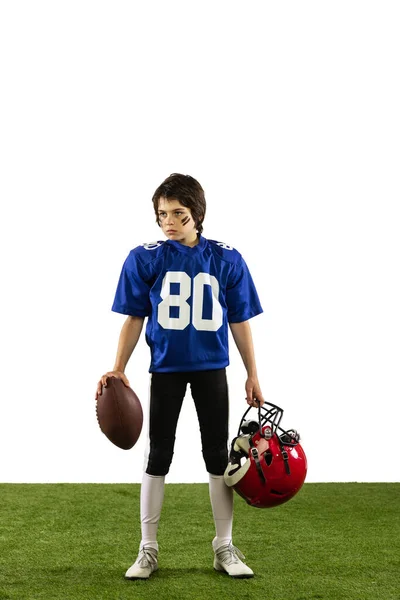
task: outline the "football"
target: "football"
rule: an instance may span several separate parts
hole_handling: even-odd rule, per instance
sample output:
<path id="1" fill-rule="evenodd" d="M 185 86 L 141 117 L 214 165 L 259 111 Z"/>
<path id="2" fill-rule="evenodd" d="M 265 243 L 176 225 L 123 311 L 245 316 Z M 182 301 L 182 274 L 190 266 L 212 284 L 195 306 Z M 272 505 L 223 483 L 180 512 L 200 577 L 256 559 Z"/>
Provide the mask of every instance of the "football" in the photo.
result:
<path id="1" fill-rule="evenodd" d="M 130 449 L 136 444 L 141 432 L 143 421 L 143 413 L 141 404 L 138 397 L 133 390 L 125 385 L 121 379 L 114 377 L 109 377 L 107 380 L 107 386 L 103 386 L 101 395 L 98 396 L 96 404 L 96 413 L 99 426 L 101 430 L 113 444 L 122 449 L 126 450 Z"/>

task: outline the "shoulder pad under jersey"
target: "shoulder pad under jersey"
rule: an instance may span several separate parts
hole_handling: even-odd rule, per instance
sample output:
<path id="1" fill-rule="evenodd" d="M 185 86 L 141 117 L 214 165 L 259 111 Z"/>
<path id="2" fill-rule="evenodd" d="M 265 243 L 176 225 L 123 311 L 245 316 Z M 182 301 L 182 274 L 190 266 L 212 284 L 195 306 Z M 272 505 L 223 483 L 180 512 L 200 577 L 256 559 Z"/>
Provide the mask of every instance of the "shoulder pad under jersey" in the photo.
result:
<path id="1" fill-rule="evenodd" d="M 241 256 L 239 252 L 233 247 L 224 242 L 209 239 L 210 244 L 214 251 L 223 259 L 229 262 L 235 263 L 240 260 Z"/>
<path id="2" fill-rule="evenodd" d="M 131 252 L 135 257 L 140 256 L 140 259 L 143 264 L 147 264 L 160 256 L 164 248 L 164 241 L 158 241 L 144 243 L 134 248 Z"/>

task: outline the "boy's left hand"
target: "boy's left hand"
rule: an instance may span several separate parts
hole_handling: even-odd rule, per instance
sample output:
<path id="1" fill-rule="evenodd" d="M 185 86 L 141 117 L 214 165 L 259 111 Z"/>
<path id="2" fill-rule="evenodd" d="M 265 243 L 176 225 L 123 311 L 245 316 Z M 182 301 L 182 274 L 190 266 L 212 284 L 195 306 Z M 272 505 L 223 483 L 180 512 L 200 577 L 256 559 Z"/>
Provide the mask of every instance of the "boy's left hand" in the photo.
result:
<path id="1" fill-rule="evenodd" d="M 258 407 L 258 400 L 261 406 L 263 405 L 265 401 L 262 394 L 258 380 L 257 376 L 253 376 L 247 378 L 245 386 L 246 392 L 246 400 L 249 405 L 254 407 Z"/>

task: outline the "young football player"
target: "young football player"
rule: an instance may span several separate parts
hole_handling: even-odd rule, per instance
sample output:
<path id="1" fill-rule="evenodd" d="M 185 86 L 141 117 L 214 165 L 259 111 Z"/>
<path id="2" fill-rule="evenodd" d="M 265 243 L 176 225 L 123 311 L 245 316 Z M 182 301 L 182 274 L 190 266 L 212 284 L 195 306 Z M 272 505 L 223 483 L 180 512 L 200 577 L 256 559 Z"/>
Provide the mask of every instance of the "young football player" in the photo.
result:
<path id="1" fill-rule="evenodd" d="M 97 385 L 96 400 L 111 375 L 130 385 L 125 373 L 126 365 L 137 343 L 146 317 L 147 323 L 145 337 L 151 351 L 150 374 L 149 450 L 141 487 L 140 508 L 142 536 L 137 559 L 124 575 L 128 579 L 147 579 L 158 567 L 157 532 L 164 495 L 164 482 L 172 460 L 177 423 L 188 382 L 196 408 L 201 436 L 203 458 L 209 475 L 209 492 L 216 533 L 212 542 L 215 569 L 239 578 L 252 577 L 254 572 L 241 560 L 245 556 L 232 544 L 233 490 L 224 483 L 224 472 L 228 462 L 228 393 L 226 367 L 229 363 L 228 350 L 228 323 L 247 372 L 245 387 L 247 403 L 252 406 L 265 403 L 258 380 L 249 319 L 263 312 L 248 266 L 238 251 L 225 243 L 207 239 L 202 235 L 206 204 L 203 188 L 192 176 L 173 173 L 157 188 L 152 199 L 157 222 L 167 239 L 141 245 L 131 250 L 123 265 L 112 307 L 113 311 L 128 315 L 121 332 L 113 371 L 104 374 Z"/>

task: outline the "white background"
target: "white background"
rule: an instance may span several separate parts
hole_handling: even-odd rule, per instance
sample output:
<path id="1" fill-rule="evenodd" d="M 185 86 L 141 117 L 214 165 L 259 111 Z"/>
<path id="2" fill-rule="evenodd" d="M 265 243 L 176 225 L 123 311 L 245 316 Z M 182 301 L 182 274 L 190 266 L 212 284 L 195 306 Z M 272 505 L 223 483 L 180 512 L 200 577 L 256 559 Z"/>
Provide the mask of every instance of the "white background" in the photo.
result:
<path id="1" fill-rule="evenodd" d="M 400 391 L 399 177 L 400 101 L 399 78 L 399 3 L 379 1 L 192 2 L 70 1 L 2 2 L 0 7 L 1 101 L 1 357 L 0 482 L 140 482 L 147 429 L 150 355 L 143 334 L 126 370 L 127 376 L 144 405 L 145 423 L 139 443 L 129 452 L 114 447 L 100 431 L 95 416 L 95 387 L 100 376 L 113 367 L 119 334 L 125 317 L 110 311 L 122 264 L 131 248 L 163 237 L 155 222 L 151 198 L 158 185 L 173 171 L 193 175 L 204 187 L 208 206 L 203 235 L 236 246 L 248 263 L 265 312 L 251 320 L 260 382 L 265 398 L 285 408 L 282 425 L 299 429 L 309 461 L 308 481 L 398 481 L 397 439 Z M 195 412 L 188 394 L 179 421 L 174 459 L 167 482 L 207 482 Z M 238 351 L 231 336 L 229 379 L 232 437 L 246 407 L 244 389 L 246 374 Z"/>

